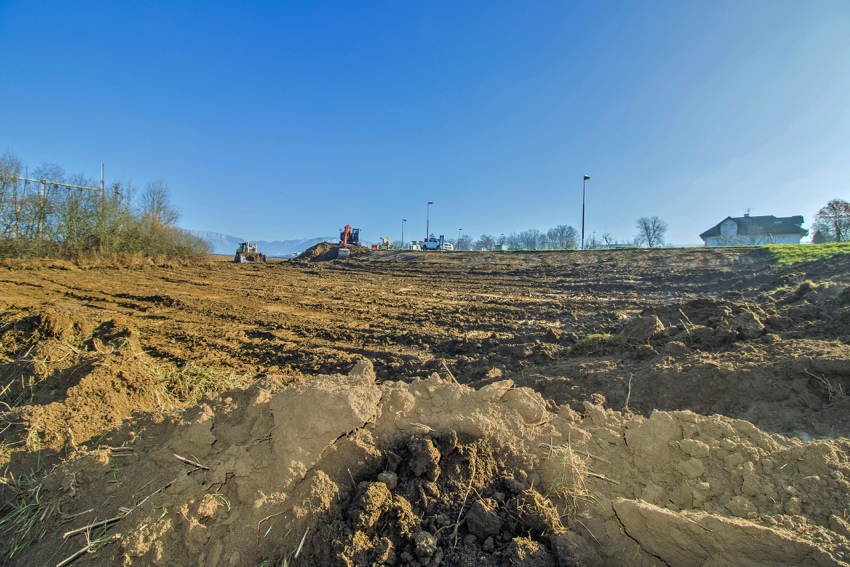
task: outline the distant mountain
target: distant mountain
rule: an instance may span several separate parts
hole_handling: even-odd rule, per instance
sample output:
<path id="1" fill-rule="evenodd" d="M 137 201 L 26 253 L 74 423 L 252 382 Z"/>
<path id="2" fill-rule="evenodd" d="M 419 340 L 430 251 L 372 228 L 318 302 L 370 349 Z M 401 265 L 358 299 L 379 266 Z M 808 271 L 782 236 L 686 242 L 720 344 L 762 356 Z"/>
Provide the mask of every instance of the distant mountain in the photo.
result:
<path id="1" fill-rule="evenodd" d="M 299 239 L 280 241 L 257 241 L 259 251 L 270 257 L 285 257 L 298 254 L 320 242 L 338 242 L 338 237 L 331 236 L 329 237 L 319 237 L 307 239 Z M 247 241 L 247 239 L 239 237 L 213 232 L 188 231 L 193 235 L 198 237 L 209 243 L 214 254 L 234 255 L 239 243 Z"/>

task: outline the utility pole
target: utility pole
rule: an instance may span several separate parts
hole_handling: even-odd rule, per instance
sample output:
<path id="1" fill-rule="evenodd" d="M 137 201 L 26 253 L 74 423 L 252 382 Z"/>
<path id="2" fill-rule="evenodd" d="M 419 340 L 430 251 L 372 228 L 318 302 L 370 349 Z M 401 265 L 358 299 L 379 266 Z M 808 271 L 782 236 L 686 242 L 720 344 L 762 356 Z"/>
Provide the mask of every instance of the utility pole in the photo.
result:
<path id="1" fill-rule="evenodd" d="M 404 224 L 406 221 L 406 219 L 402 219 L 402 223 L 401 240 L 401 248 L 403 251 L 405 247 L 404 234 Z"/>
<path id="2" fill-rule="evenodd" d="M 582 220 L 581 243 L 581 249 L 584 250 L 585 221 L 585 207 L 586 185 L 586 181 L 592 178 L 585 174 L 583 177 L 583 188 L 582 211 Z"/>
<path id="3" fill-rule="evenodd" d="M 101 182 L 100 187 L 85 186 L 43 179 L 37 179 L 2 173 L 0 173 L 0 178 L 9 179 L 16 188 L 18 181 L 23 181 L 27 183 L 39 184 L 39 202 L 37 214 L 37 235 L 41 236 L 45 220 L 47 204 L 46 201 L 46 191 L 48 184 L 54 188 L 63 187 L 71 189 L 99 191 L 101 195 L 101 211 L 103 206 L 103 169 L 101 169 Z M 17 236 L 17 230 L 18 218 L 20 215 L 20 202 L 18 202 L 15 209 L 16 223 L 13 233 L 13 238 Z"/>
<path id="4" fill-rule="evenodd" d="M 428 201 L 427 203 L 426 218 L 426 236 L 425 241 L 429 240 L 430 236 L 429 225 L 429 219 L 430 207 L 433 203 L 432 201 Z"/>

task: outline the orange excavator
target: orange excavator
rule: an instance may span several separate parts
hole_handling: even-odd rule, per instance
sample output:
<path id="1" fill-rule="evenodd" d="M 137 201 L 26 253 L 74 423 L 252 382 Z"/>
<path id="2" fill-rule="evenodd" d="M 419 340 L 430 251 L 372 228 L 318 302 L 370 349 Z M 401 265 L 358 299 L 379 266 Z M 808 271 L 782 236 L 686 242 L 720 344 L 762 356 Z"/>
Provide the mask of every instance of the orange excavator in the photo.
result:
<path id="1" fill-rule="evenodd" d="M 337 258 L 348 258 L 350 253 L 348 249 L 349 246 L 360 246 L 360 228 L 353 228 L 349 225 L 346 225 L 340 233 L 340 239 L 339 243 L 340 247 L 338 251 Z"/>

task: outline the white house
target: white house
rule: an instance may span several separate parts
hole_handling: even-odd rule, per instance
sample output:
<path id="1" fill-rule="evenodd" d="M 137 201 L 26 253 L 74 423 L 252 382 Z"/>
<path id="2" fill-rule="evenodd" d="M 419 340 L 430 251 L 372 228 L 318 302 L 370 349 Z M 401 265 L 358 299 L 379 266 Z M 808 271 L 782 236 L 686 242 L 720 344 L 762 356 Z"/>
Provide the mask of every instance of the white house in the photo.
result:
<path id="1" fill-rule="evenodd" d="M 802 238 L 808 234 L 807 230 L 802 228 L 803 217 L 799 215 L 789 217 L 761 216 L 752 216 L 746 214 L 742 217 L 728 217 L 700 235 L 706 246 L 721 246 L 779 244 L 800 244 Z"/>

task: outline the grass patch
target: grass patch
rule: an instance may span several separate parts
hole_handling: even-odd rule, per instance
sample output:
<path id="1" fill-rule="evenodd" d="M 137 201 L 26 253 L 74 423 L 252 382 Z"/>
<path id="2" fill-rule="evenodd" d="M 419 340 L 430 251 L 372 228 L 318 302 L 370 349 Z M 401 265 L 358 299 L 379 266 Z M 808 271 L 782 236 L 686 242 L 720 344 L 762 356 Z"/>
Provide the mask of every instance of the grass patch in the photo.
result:
<path id="1" fill-rule="evenodd" d="M 24 549 L 32 542 L 42 538 L 46 533 L 49 520 L 57 510 L 56 501 L 47 499 L 42 493 L 43 488 L 38 471 L 29 475 L 15 476 L 11 474 L 0 479 L 3 495 L 3 506 L 0 510 L 0 531 L 9 545 L 3 551 L 8 559 Z"/>
<path id="2" fill-rule="evenodd" d="M 190 362 L 180 368 L 168 370 L 162 367 L 156 366 L 152 369 L 164 394 L 181 405 L 188 403 L 197 403 L 208 393 L 219 393 L 246 386 L 249 381 L 248 375 L 242 375 L 231 372 L 203 367 Z"/>
<path id="3" fill-rule="evenodd" d="M 609 350 L 632 349 L 637 348 L 641 343 L 620 334 L 602 333 L 594 333 L 581 338 L 568 350 L 567 355 L 570 356 L 603 354 Z"/>
<path id="4" fill-rule="evenodd" d="M 587 499 L 591 496 L 584 482 L 589 475 L 588 458 L 577 454 L 569 444 L 555 446 L 548 445 L 550 456 L 557 459 L 558 472 L 557 478 L 548 488 L 547 498 L 557 497 L 564 503 L 565 509 L 563 515 L 569 518 L 574 518 L 578 509 L 580 499 Z"/>
<path id="5" fill-rule="evenodd" d="M 778 266 L 784 266 L 827 258 L 840 254 L 846 254 L 850 253 L 850 242 L 841 242 L 839 243 L 807 244 L 794 245 L 790 244 L 782 245 L 773 244 L 764 246 Z"/>

